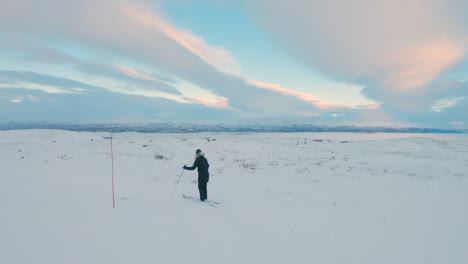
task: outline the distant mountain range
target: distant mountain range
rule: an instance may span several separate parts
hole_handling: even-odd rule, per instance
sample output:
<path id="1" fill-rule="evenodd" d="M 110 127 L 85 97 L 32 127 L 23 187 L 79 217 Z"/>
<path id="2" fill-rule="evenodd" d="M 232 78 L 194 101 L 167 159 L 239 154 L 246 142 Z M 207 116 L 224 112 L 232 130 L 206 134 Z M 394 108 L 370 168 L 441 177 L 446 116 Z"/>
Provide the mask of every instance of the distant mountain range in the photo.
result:
<path id="1" fill-rule="evenodd" d="M 153 123 L 78 123 L 57 123 L 35 122 L 24 123 L 14 122 L 8 122 L 6 123 L 0 123 L 0 130 L 33 129 L 56 129 L 72 131 L 105 132 L 130 132 L 153 133 L 185 133 L 208 132 L 254 132 L 258 133 L 277 132 L 356 132 L 379 133 L 467 133 L 468 130 L 446 129 L 425 128 L 405 127 L 386 127 L 382 126 L 374 127 L 352 126 L 325 126 L 302 123 L 298 124 L 290 123 L 277 123 L 273 124 L 267 123 L 259 123 L 249 122 L 241 124 L 200 124 L 171 122 Z"/>

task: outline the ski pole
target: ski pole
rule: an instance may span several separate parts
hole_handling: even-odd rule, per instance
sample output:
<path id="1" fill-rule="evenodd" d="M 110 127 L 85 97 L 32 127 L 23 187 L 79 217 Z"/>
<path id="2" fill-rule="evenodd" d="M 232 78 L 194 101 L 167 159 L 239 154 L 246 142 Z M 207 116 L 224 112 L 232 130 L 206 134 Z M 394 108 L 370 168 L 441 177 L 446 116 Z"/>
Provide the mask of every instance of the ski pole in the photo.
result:
<path id="1" fill-rule="evenodd" d="M 175 192 L 179 182 L 182 176 L 185 169 L 182 169 L 182 171 L 176 184 L 171 196 L 171 200 Z"/>

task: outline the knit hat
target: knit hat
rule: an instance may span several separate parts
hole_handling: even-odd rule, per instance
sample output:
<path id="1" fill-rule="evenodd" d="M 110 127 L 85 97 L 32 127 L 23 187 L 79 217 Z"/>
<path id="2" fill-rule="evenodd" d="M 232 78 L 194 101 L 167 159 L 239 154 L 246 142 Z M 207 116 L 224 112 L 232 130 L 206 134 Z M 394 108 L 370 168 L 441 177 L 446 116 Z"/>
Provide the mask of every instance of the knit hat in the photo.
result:
<path id="1" fill-rule="evenodd" d="M 197 149 L 196 152 L 196 154 L 198 154 L 202 152 L 200 149 Z"/>

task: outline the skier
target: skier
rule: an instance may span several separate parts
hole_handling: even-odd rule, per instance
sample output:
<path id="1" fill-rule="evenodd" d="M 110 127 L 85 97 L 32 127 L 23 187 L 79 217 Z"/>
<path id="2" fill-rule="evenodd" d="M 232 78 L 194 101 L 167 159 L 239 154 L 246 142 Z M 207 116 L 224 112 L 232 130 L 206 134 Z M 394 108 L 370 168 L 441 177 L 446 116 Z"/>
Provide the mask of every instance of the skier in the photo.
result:
<path id="1" fill-rule="evenodd" d="M 197 149 L 196 152 L 195 159 L 194 163 L 192 167 L 189 167 L 185 165 L 184 164 L 183 169 L 190 170 L 194 170 L 198 167 L 198 187 L 200 195 L 200 200 L 204 202 L 207 198 L 207 184 L 209 180 L 209 174 L 208 170 L 209 166 L 207 159 L 204 157 L 204 153 L 199 149 Z"/>

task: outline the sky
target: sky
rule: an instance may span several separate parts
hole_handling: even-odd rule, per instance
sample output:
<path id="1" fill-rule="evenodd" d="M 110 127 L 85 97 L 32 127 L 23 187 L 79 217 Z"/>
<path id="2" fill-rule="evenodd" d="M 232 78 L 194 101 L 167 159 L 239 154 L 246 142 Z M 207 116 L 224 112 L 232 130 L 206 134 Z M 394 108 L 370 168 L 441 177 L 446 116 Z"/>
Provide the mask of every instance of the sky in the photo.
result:
<path id="1" fill-rule="evenodd" d="M 0 0 L 0 122 L 155 122 L 164 121 L 187 122 L 236 122 L 248 120 L 308 122 L 323 125 L 400 126 L 468 129 L 468 18 L 464 11 L 468 9 L 467 0 L 329 0 L 131 0 Z"/>

